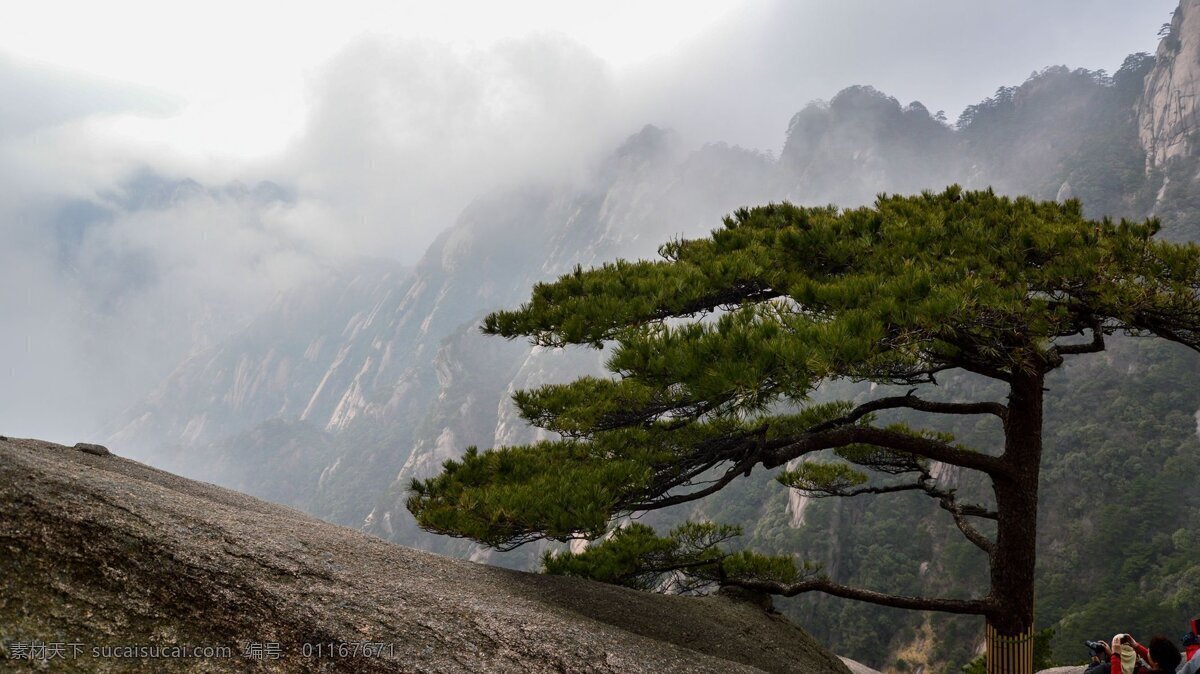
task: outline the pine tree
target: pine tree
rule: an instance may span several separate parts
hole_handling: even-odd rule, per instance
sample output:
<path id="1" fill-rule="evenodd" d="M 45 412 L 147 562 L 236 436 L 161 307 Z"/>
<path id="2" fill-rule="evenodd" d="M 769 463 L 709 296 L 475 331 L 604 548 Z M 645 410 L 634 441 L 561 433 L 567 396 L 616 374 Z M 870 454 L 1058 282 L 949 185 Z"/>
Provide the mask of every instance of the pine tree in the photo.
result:
<path id="1" fill-rule="evenodd" d="M 674 241 L 661 246 L 662 261 L 617 261 L 536 286 L 527 305 L 487 316 L 483 332 L 509 338 L 526 337 L 540 347 L 610 346 L 609 378 L 586 377 L 513 395 L 524 419 L 559 436 L 533 445 L 468 451 L 432 479 L 413 481 L 408 506 L 425 529 L 507 550 L 536 539 L 598 539 L 621 517 L 703 499 L 757 469 L 782 469 L 776 479 L 808 495 L 841 497 L 914 491 L 935 499 L 958 530 L 989 558 L 990 592 L 975 599 L 904 596 L 838 584 L 815 566 L 781 558 L 720 552 L 728 528 L 682 528 L 664 540 L 638 528 L 590 555 L 557 561 L 559 571 L 590 564 L 618 581 L 646 587 L 656 571 L 683 571 L 704 581 L 786 596 L 815 591 L 893 607 L 981 615 L 987 622 L 989 672 L 1032 672 L 1037 511 L 1045 376 L 1070 358 L 1103 351 L 1107 335 L 1156 336 L 1200 350 L 1200 247 L 1155 240 L 1158 223 L 1084 219 L 1079 202 L 1040 202 L 953 187 L 939 194 L 879 197 L 874 206 L 844 210 L 779 204 L 739 210 L 708 238 Z M 944 433 L 875 421 L 890 409 L 936 415 L 982 415 L 1003 428 L 1003 447 L 971 449 Z M 910 387 L 909 393 L 856 403 L 812 403 L 816 387 L 835 379 Z M 992 494 L 978 502 L 965 502 L 933 478 L 938 462 L 977 472 L 989 479 Z M 1007 400 L 953 401 L 931 393 L 963 371 L 1006 388 Z"/>

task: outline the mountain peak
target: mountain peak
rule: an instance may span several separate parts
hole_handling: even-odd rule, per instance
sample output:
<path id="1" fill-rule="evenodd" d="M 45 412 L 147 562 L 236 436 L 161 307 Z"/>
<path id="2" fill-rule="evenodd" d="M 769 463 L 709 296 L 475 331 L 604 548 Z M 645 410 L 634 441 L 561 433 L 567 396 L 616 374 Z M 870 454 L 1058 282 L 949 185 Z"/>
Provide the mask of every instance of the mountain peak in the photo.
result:
<path id="1" fill-rule="evenodd" d="M 1156 54 L 1156 65 L 1146 79 L 1144 93 L 1139 106 L 1139 136 L 1147 157 L 1147 169 L 1161 167 L 1173 158 L 1190 156 L 1195 150 L 1195 134 L 1200 125 L 1200 15 L 1200 0 L 1181 0 L 1180 6 L 1175 10 L 1169 31 L 1161 41 Z"/>

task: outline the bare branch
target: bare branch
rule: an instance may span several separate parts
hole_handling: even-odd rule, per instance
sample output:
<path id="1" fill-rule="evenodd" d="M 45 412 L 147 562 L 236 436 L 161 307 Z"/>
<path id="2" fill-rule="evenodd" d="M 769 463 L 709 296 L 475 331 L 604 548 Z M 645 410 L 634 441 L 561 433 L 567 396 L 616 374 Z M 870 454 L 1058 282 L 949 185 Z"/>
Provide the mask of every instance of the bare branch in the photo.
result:
<path id="1" fill-rule="evenodd" d="M 759 456 L 756 452 L 752 452 L 744 459 L 729 469 L 719 478 L 703 489 L 683 494 L 677 494 L 666 498 L 640 503 L 631 504 L 622 508 L 625 511 L 630 512 L 652 510 L 659 509 L 700 499 L 718 491 L 740 476 L 746 475 L 758 460 Z"/>
<path id="2" fill-rule="evenodd" d="M 976 517 L 985 519 L 998 520 L 999 516 L 998 512 L 991 510 L 979 505 L 973 504 L 960 504 L 959 508 L 962 514 L 966 516 Z"/>
<path id="3" fill-rule="evenodd" d="M 1052 363 L 1056 366 L 1061 365 L 1063 356 L 1102 352 L 1105 348 L 1104 331 L 1100 320 L 1092 318 L 1089 326 L 1092 333 L 1092 341 L 1087 343 L 1055 345 L 1051 350 L 1050 357 Z"/>
<path id="4" fill-rule="evenodd" d="M 801 456 L 818 451 L 856 444 L 868 444 L 908 453 L 949 464 L 980 471 L 990 475 L 1007 474 L 1012 469 L 998 458 L 959 447 L 934 439 L 897 431 L 869 426 L 852 425 L 776 439 L 764 443 L 763 464 L 765 468 L 774 468 Z"/>
<path id="5" fill-rule="evenodd" d="M 741 580 L 734 578 L 723 579 L 721 584 L 732 585 L 770 594 L 790 597 L 809 592 L 821 592 L 835 596 L 886 606 L 906 609 L 935 611 L 959 614 L 980 615 L 986 614 L 991 608 L 991 603 L 986 600 L 965 600 L 941 598 L 933 598 L 892 595 L 835 583 L 826 577 L 802 580 L 794 583 L 785 584 L 776 581 L 756 580 Z"/>
<path id="6" fill-rule="evenodd" d="M 1054 347 L 1054 352 L 1061 356 L 1094 353 L 1105 350 L 1105 342 L 1103 332 L 1095 332 L 1092 342 L 1077 344 L 1068 344 L 1058 345 Z"/>
<path id="7" fill-rule="evenodd" d="M 988 538 L 972 526 L 967 520 L 963 507 L 958 505 L 952 491 L 939 498 L 939 505 L 951 514 L 957 527 L 967 539 L 981 549 L 991 558 L 995 552 L 995 544 Z"/>
<path id="8" fill-rule="evenodd" d="M 810 429 L 810 432 L 817 432 L 831 428 L 851 424 L 871 413 L 889 409 L 911 409 L 919 411 L 943 414 L 968 415 L 979 414 L 992 414 L 1003 420 L 1007 419 L 1009 409 L 1004 404 L 993 402 L 965 403 L 955 403 L 928 401 L 917 397 L 910 391 L 907 395 L 882 398 L 862 404 L 854 409 L 845 416 L 825 422 Z"/>
<path id="9" fill-rule="evenodd" d="M 894 493 L 908 491 L 914 491 L 923 489 L 922 485 L 918 483 L 907 483 L 903 484 L 878 487 L 861 487 L 842 492 L 817 492 L 810 490 L 802 490 L 809 496 L 813 498 L 840 497 L 851 497 L 863 495 L 874 495 Z"/>

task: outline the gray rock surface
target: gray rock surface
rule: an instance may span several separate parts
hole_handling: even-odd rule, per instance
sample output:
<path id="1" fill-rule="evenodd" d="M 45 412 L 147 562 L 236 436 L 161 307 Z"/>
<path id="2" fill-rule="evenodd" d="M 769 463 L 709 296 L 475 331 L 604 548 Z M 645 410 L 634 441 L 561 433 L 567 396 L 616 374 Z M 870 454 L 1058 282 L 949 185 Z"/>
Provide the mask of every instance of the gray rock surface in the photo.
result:
<path id="1" fill-rule="evenodd" d="M 842 661 L 849 669 L 852 674 L 881 674 L 880 672 L 854 660 L 844 657 L 839 657 Z"/>
<path id="2" fill-rule="evenodd" d="M 74 447 L 74 449 L 96 456 L 107 456 L 111 454 L 107 447 L 98 444 L 88 443 L 77 443 Z"/>
<path id="3" fill-rule="evenodd" d="M 1156 53 L 1156 65 L 1146 79 L 1144 93 L 1139 105 L 1139 132 L 1141 143 L 1147 154 L 1147 168 L 1160 167 L 1174 157 L 1191 155 L 1194 151 L 1194 132 L 1200 128 L 1200 0 L 1182 0 L 1174 16 L 1169 34 L 1164 37 Z"/>
<path id="4" fill-rule="evenodd" d="M 83 643 L 85 652 L 73 659 L 52 663 L 52 671 L 521 672 L 741 672 L 764 671 L 845 674 L 850 670 L 802 630 L 775 614 L 721 597 L 690 598 L 649 594 L 577 579 L 527 574 L 455 560 L 405 548 L 231 491 L 186 479 L 115 456 L 100 457 L 44 441 L 0 440 L 0 661 L 0 668 L 18 663 L 11 659 L 14 642 Z M 154 645 L 230 646 L 231 657 L 166 661 L 90 657 L 93 646 Z M 304 657 L 303 644 L 384 643 L 383 653 L 372 657 Z M 252 642 L 280 645 L 281 660 L 259 660 L 242 656 Z"/>

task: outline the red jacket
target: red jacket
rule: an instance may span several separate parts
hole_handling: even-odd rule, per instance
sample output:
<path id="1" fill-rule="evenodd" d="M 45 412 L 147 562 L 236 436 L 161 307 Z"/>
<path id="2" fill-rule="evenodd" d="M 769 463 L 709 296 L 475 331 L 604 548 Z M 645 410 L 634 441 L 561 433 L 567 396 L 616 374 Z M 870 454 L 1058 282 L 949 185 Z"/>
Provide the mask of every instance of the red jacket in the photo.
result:
<path id="1" fill-rule="evenodd" d="M 1110 670 L 1111 674 L 1118 674 L 1122 672 L 1121 665 L 1120 653 L 1114 652 L 1111 657 L 1110 666 Z M 1149 661 L 1149 653 L 1148 649 L 1140 644 L 1134 644 L 1133 647 L 1135 651 L 1142 660 Z M 1186 647 L 1184 662 L 1189 661 L 1200 649 L 1200 645 L 1195 645 Z"/>
<path id="2" fill-rule="evenodd" d="M 1112 653 L 1110 663 L 1110 674 L 1122 674 L 1123 671 L 1120 654 L 1115 649 Z M 1149 653 L 1148 649 L 1140 644 L 1133 644 L 1132 646 L 1137 654 L 1142 660 L 1149 661 Z M 1135 671 L 1141 668 L 1135 667 Z"/>

